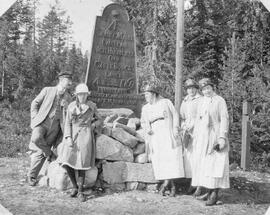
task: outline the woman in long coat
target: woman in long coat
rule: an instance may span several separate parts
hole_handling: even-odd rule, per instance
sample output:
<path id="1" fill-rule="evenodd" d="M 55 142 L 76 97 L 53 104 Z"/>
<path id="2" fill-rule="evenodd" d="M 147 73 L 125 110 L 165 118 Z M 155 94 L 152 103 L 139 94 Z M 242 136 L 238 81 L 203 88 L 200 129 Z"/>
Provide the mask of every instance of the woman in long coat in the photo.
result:
<path id="1" fill-rule="evenodd" d="M 173 179 L 178 178 L 185 177 L 184 172 L 182 152 L 182 147 L 180 139 L 178 134 L 179 128 L 179 122 L 178 115 L 171 101 L 160 96 L 158 86 L 154 83 L 153 83 L 146 86 L 145 91 L 145 97 L 147 104 L 143 106 L 141 120 L 142 126 L 146 133 L 149 139 L 150 150 L 150 154 L 154 172 L 155 179 L 165 181 L 162 185 L 160 190 L 160 194 L 164 195 L 167 186 L 171 183 L 171 196 L 175 196 L 175 187 Z"/>
<path id="2" fill-rule="evenodd" d="M 196 158 L 192 179 L 192 186 L 202 186 L 208 188 L 208 197 L 206 205 L 210 206 L 216 204 L 218 197 L 218 192 L 220 188 L 229 188 L 229 149 L 228 136 L 229 120 L 227 108 L 225 100 L 214 92 L 212 83 L 209 78 L 204 78 L 199 83 L 201 89 L 204 96 L 200 99 L 198 112 L 194 130 L 194 157 Z"/>
<path id="3" fill-rule="evenodd" d="M 193 139 L 194 127 L 197 114 L 198 104 L 199 101 L 202 96 L 198 93 L 198 89 L 199 87 L 197 83 L 193 80 L 192 79 L 188 79 L 185 83 L 185 87 L 187 92 L 187 96 L 184 98 L 180 108 L 181 128 L 181 133 L 184 149 L 184 164 L 185 174 L 186 178 L 192 178 L 192 172 L 193 150 L 193 145 L 192 143 Z M 190 186 L 189 191 L 188 189 L 188 194 L 190 194 L 195 191 L 195 188 L 194 188 Z M 194 195 L 196 196 L 200 194 L 200 187 L 197 187 L 197 189 Z"/>
<path id="4" fill-rule="evenodd" d="M 78 194 L 78 196 L 81 201 L 87 200 L 83 194 L 83 188 L 85 177 L 85 171 L 95 166 L 95 155 L 96 151 L 95 146 L 93 129 L 95 128 L 98 123 L 99 118 L 97 112 L 97 108 L 94 102 L 86 101 L 89 94 L 88 87 L 84 84 L 79 84 L 76 88 L 76 101 L 72 102 L 68 107 L 66 120 L 64 134 L 64 139 L 62 151 L 59 155 L 58 160 L 67 171 L 69 177 L 70 177 L 73 187 L 72 194 L 69 196 L 74 197 Z M 76 180 L 75 174 L 75 170 L 78 170 L 78 179 Z"/>

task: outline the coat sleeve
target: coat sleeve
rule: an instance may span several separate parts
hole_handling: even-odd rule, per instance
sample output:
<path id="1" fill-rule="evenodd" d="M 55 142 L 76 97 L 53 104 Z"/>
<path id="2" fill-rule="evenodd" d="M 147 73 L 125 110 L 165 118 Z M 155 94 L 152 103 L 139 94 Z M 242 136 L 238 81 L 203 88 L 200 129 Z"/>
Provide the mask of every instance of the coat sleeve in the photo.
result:
<path id="1" fill-rule="evenodd" d="M 224 99 L 222 98 L 220 102 L 219 103 L 219 111 L 220 123 L 219 138 L 227 138 L 229 126 L 229 117 L 226 103 Z"/>
<path id="2" fill-rule="evenodd" d="M 147 114 L 147 110 L 146 112 L 147 107 L 145 106 L 143 106 L 142 109 L 141 117 L 140 122 L 141 122 L 141 126 L 145 132 L 146 132 L 150 130 L 150 124 Z"/>
<path id="3" fill-rule="evenodd" d="M 170 100 L 167 100 L 167 102 L 169 109 L 172 114 L 173 122 L 173 127 L 176 128 L 174 127 L 179 127 L 179 116 L 174 106 Z"/>
<path id="4" fill-rule="evenodd" d="M 185 103 L 183 100 L 180 107 L 180 114 L 181 126 L 185 125 L 184 124 L 185 118 L 185 112 L 184 114 L 185 110 Z"/>
<path id="5" fill-rule="evenodd" d="M 64 134 L 64 138 L 71 137 L 72 139 L 72 114 L 70 106 L 69 106 L 67 110 L 66 119 L 65 119 Z"/>
<path id="6" fill-rule="evenodd" d="M 31 115 L 31 119 L 34 119 L 35 117 L 38 113 L 40 107 L 47 93 L 47 88 L 43 88 L 41 91 L 32 102 L 31 105 L 31 109 L 30 113 Z"/>

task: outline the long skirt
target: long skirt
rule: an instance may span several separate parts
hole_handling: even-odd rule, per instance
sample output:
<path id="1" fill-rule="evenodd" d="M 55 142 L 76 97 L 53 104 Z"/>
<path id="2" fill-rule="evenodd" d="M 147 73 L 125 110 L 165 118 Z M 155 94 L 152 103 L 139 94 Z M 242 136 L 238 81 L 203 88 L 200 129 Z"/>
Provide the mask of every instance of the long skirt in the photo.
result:
<path id="1" fill-rule="evenodd" d="M 180 178 L 185 176 L 183 163 L 182 144 L 177 144 L 179 145 L 173 148 L 173 137 L 172 132 L 165 123 L 164 120 L 158 120 L 152 124 L 153 135 L 151 135 L 150 142 L 151 146 L 153 150 L 151 158 L 154 172 L 155 180 L 163 180 L 167 179 Z"/>

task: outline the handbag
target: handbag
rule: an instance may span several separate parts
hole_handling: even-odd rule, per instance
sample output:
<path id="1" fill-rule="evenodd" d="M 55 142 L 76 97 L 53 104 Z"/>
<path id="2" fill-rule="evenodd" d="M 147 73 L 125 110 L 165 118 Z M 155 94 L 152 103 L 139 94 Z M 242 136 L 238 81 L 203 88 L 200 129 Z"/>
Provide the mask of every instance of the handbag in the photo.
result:
<path id="1" fill-rule="evenodd" d="M 181 138 L 182 136 L 182 142 L 185 148 L 187 148 L 191 142 L 192 138 L 191 134 L 186 130 L 185 129 L 182 133 Z"/>

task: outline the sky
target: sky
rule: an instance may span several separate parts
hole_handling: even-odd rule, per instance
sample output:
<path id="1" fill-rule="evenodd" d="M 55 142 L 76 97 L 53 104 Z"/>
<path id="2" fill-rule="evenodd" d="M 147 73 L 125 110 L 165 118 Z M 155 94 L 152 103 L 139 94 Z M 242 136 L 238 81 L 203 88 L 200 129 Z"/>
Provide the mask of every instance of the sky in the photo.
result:
<path id="1" fill-rule="evenodd" d="M 92 40 L 93 34 L 93 30 L 95 22 L 96 16 L 101 16 L 103 10 L 108 4 L 113 3 L 109 0 L 59 0 L 62 8 L 67 11 L 66 15 L 69 15 L 73 23 L 72 27 L 73 33 L 73 37 L 77 46 L 81 42 L 83 52 L 87 50 L 89 51 Z M 38 6 L 37 16 L 40 18 L 44 17 L 48 13 L 51 4 L 54 4 L 55 0 L 40 0 L 40 4 Z"/>
<path id="2" fill-rule="evenodd" d="M 91 47 L 90 47 L 92 40 L 93 34 L 93 30 L 95 22 L 96 16 L 101 16 L 103 10 L 108 4 L 112 3 L 111 0 L 59 0 L 62 9 L 66 10 L 66 15 L 69 15 L 73 23 L 72 27 L 73 33 L 73 37 L 77 46 L 81 42 L 83 53 L 87 50 L 89 51 Z M 50 5 L 53 5 L 55 2 L 55 0 L 39 0 L 39 4 L 37 6 L 37 18 L 41 19 L 48 13 L 50 9 Z M 0 0 L 0 17 L 13 3 L 17 0 Z"/>

